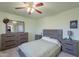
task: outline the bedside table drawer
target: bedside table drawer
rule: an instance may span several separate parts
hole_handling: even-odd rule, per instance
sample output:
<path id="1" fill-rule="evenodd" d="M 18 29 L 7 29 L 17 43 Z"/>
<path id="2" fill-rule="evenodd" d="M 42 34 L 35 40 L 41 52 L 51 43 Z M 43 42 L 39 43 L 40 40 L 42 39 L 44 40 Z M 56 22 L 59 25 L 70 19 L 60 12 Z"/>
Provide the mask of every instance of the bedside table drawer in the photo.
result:
<path id="1" fill-rule="evenodd" d="M 67 48 L 74 49 L 74 45 L 72 44 L 63 44 L 62 47 Z"/>
<path id="2" fill-rule="evenodd" d="M 63 44 L 72 45 L 74 44 L 70 42 L 63 42 Z"/>
<path id="3" fill-rule="evenodd" d="M 74 55 L 76 54 L 74 49 L 68 48 L 66 48 L 62 47 L 63 51 L 66 52 L 67 52 Z"/>
<path id="4" fill-rule="evenodd" d="M 62 42 L 63 44 L 67 44 L 71 45 L 75 42 L 68 40 L 63 40 Z"/>

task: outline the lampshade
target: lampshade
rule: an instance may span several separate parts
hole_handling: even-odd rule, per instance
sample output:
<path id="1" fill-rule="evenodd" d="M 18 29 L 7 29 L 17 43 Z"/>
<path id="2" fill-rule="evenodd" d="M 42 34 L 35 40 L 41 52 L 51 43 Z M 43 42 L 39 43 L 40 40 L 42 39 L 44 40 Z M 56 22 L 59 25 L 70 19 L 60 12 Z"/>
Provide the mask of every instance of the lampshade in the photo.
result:
<path id="1" fill-rule="evenodd" d="M 72 31 L 68 31 L 68 35 L 71 36 L 73 35 L 73 32 Z"/>

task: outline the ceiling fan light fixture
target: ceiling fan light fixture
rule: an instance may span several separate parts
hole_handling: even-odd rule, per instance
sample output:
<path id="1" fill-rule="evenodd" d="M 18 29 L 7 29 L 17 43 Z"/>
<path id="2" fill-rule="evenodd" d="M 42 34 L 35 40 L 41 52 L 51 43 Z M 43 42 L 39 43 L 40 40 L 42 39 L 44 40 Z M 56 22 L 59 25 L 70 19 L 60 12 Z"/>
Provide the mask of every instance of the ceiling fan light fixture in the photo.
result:
<path id="1" fill-rule="evenodd" d="M 29 12 L 32 13 L 34 12 L 34 8 L 29 8 L 31 7 L 27 8 L 27 10 L 28 14 Z"/>
<path id="2" fill-rule="evenodd" d="M 26 9 L 27 13 L 30 14 L 34 12 L 35 11 L 40 14 L 42 14 L 42 11 L 38 10 L 37 7 L 40 7 L 44 5 L 42 2 L 31 2 L 33 3 L 28 2 L 24 2 L 24 7 L 18 7 L 15 9 Z"/>
<path id="3" fill-rule="evenodd" d="M 30 8 L 27 8 L 27 12 L 30 12 Z"/>
<path id="4" fill-rule="evenodd" d="M 33 13 L 35 11 L 34 8 L 32 8 L 31 13 Z"/>

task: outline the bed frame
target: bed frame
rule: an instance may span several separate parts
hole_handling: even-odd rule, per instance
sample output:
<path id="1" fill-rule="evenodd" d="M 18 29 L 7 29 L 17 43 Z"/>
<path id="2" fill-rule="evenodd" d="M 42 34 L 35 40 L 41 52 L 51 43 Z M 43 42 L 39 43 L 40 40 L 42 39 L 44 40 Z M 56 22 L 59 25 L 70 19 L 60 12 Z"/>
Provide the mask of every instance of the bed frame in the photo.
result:
<path id="1" fill-rule="evenodd" d="M 43 36 L 45 36 L 53 38 L 59 40 L 61 42 L 62 42 L 63 32 L 63 30 L 59 29 L 46 29 L 44 30 L 43 31 Z"/>
<path id="2" fill-rule="evenodd" d="M 43 30 L 43 36 L 46 36 L 57 39 L 58 40 L 61 42 L 62 42 L 63 31 L 59 29 L 47 29 Z M 18 48 L 18 52 L 20 56 L 21 57 L 26 57 L 23 52 L 19 49 Z"/>

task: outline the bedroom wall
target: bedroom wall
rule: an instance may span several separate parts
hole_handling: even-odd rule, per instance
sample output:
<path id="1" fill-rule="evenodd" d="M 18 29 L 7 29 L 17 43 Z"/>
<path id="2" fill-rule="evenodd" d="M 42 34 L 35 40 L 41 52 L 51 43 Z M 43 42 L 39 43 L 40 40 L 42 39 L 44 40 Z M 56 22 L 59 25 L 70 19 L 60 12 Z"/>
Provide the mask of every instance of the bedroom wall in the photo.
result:
<path id="1" fill-rule="evenodd" d="M 39 23 L 38 25 L 38 20 L 33 19 L 35 20 L 30 19 L 32 20 L 28 20 L 29 22 L 28 27 L 29 37 L 29 41 L 31 41 L 35 40 L 35 36 Z M 27 28 L 26 27 L 26 29 L 27 29 Z"/>
<path id="2" fill-rule="evenodd" d="M 5 24 L 3 23 L 3 19 L 6 17 L 10 19 L 11 20 L 24 21 L 25 23 L 25 32 L 29 32 L 29 41 L 34 40 L 34 33 L 36 24 L 36 20 L 34 20 L 29 18 L 16 15 L 5 12 L 0 11 L 0 34 L 5 33 Z M 0 41 L 1 43 L 1 38 Z"/>
<path id="3" fill-rule="evenodd" d="M 56 15 L 52 16 L 50 16 L 40 19 L 39 23 L 39 27 L 37 33 L 36 31 L 37 34 L 41 34 L 43 29 L 63 29 L 64 34 L 63 32 L 63 38 L 68 37 L 67 32 L 68 30 L 72 30 L 74 34 L 73 39 L 75 40 L 79 40 L 79 35 L 78 37 L 79 33 L 79 8 L 74 8 L 76 9 L 69 10 Z M 70 29 L 69 26 L 70 22 L 69 24 L 70 20 L 78 20 L 78 28 L 76 29 Z"/>

